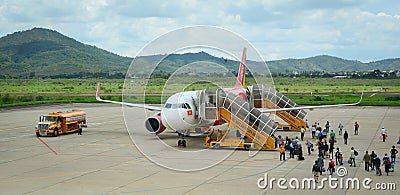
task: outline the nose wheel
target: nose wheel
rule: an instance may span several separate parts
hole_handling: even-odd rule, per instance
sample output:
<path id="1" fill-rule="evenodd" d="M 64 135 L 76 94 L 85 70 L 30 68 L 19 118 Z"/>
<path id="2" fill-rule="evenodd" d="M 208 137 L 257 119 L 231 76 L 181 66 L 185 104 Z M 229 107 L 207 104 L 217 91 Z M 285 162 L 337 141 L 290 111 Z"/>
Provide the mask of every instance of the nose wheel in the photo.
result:
<path id="1" fill-rule="evenodd" d="M 178 141 L 178 147 L 181 148 L 185 148 L 186 146 L 186 140 L 184 140 L 184 134 L 180 133 L 178 133 L 178 135 L 180 138 Z"/>

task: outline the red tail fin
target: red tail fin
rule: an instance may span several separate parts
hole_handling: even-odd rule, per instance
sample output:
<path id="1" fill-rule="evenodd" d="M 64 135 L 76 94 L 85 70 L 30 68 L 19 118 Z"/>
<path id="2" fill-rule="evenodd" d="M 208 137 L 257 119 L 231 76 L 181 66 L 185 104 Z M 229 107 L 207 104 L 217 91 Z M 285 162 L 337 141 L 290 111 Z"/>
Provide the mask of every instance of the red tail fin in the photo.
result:
<path id="1" fill-rule="evenodd" d="M 244 47 L 242 55 L 242 60 L 241 60 L 238 72 L 236 83 L 234 88 L 242 88 L 244 85 L 245 80 L 246 66 L 246 53 L 247 49 L 248 48 Z"/>

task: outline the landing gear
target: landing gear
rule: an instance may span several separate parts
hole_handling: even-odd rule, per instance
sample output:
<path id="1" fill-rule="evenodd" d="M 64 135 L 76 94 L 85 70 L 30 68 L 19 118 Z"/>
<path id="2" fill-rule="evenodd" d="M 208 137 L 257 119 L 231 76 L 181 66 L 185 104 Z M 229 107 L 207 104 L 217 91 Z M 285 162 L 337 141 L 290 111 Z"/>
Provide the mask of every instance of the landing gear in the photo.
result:
<path id="1" fill-rule="evenodd" d="M 183 148 L 186 147 L 186 140 L 184 140 L 184 134 L 180 133 L 178 133 L 178 135 L 180 138 L 180 140 L 178 140 L 178 146 L 179 148 Z"/>

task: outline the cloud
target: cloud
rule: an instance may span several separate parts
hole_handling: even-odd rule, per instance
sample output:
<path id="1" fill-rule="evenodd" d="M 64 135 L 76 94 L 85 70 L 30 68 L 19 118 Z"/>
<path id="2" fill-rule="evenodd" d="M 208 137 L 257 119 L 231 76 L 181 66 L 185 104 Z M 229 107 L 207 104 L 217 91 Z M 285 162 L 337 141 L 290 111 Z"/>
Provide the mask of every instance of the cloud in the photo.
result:
<path id="1" fill-rule="evenodd" d="M 210 25 L 222 27 L 239 34 L 250 42 L 256 47 L 266 60 L 289 58 L 303 58 L 323 54 L 334 55 L 340 57 L 365 61 L 394 57 L 399 57 L 400 48 L 397 44 L 400 40 L 399 11 L 400 1 L 352 0 L 325 1 L 313 0 L 286 0 L 278 1 L 244 0 L 230 1 L 226 0 L 218 1 L 197 1 L 193 0 L 169 1 L 94 0 L 72 1 L 28 0 L 22 1 L 3 0 L 0 4 L 0 35 L 5 35 L 17 31 L 29 29 L 35 27 L 44 27 L 54 29 L 79 41 L 97 46 L 121 55 L 133 56 L 148 43 L 155 38 L 169 31 L 186 26 L 195 25 Z"/>

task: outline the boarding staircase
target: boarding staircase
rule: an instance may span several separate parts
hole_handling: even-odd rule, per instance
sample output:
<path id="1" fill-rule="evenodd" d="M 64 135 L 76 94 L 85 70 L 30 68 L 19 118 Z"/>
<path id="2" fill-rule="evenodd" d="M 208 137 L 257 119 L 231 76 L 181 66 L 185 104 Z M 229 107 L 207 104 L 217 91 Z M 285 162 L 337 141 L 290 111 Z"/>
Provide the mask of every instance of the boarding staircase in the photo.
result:
<path id="1" fill-rule="evenodd" d="M 257 149 L 270 150 L 276 149 L 274 133 L 277 127 L 273 120 L 269 118 L 266 114 L 261 113 L 258 109 L 251 105 L 241 97 L 231 93 L 225 92 L 221 89 L 208 89 L 201 91 L 200 97 L 200 103 L 199 116 L 205 121 L 214 121 L 218 120 L 226 122 L 230 128 L 236 128 L 240 133 L 242 139 L 247 138 L 252 144 L 253 148 Z"/>
<path id="2" fill-rule="evenodd" d="M 262 85 L 252 85 L 251 91 L 250 102 L 257 108 L 277 109 L 282 108 L 291 108 L 299 106 L 294 102 L 282 94 L 270 87 L 266 87 Z M 305 129 L 306 124 L 304 120 L 307 115 L 307 112 L 303 110 L 293 110 L 289 111 L 272 112 L 277 116 L 287 123 L 288 125 L 281 124 L 278 122 L 274 122 L 278 125 L 278 129 L 289 130 L 300 130 L 303 126 Z"/>

